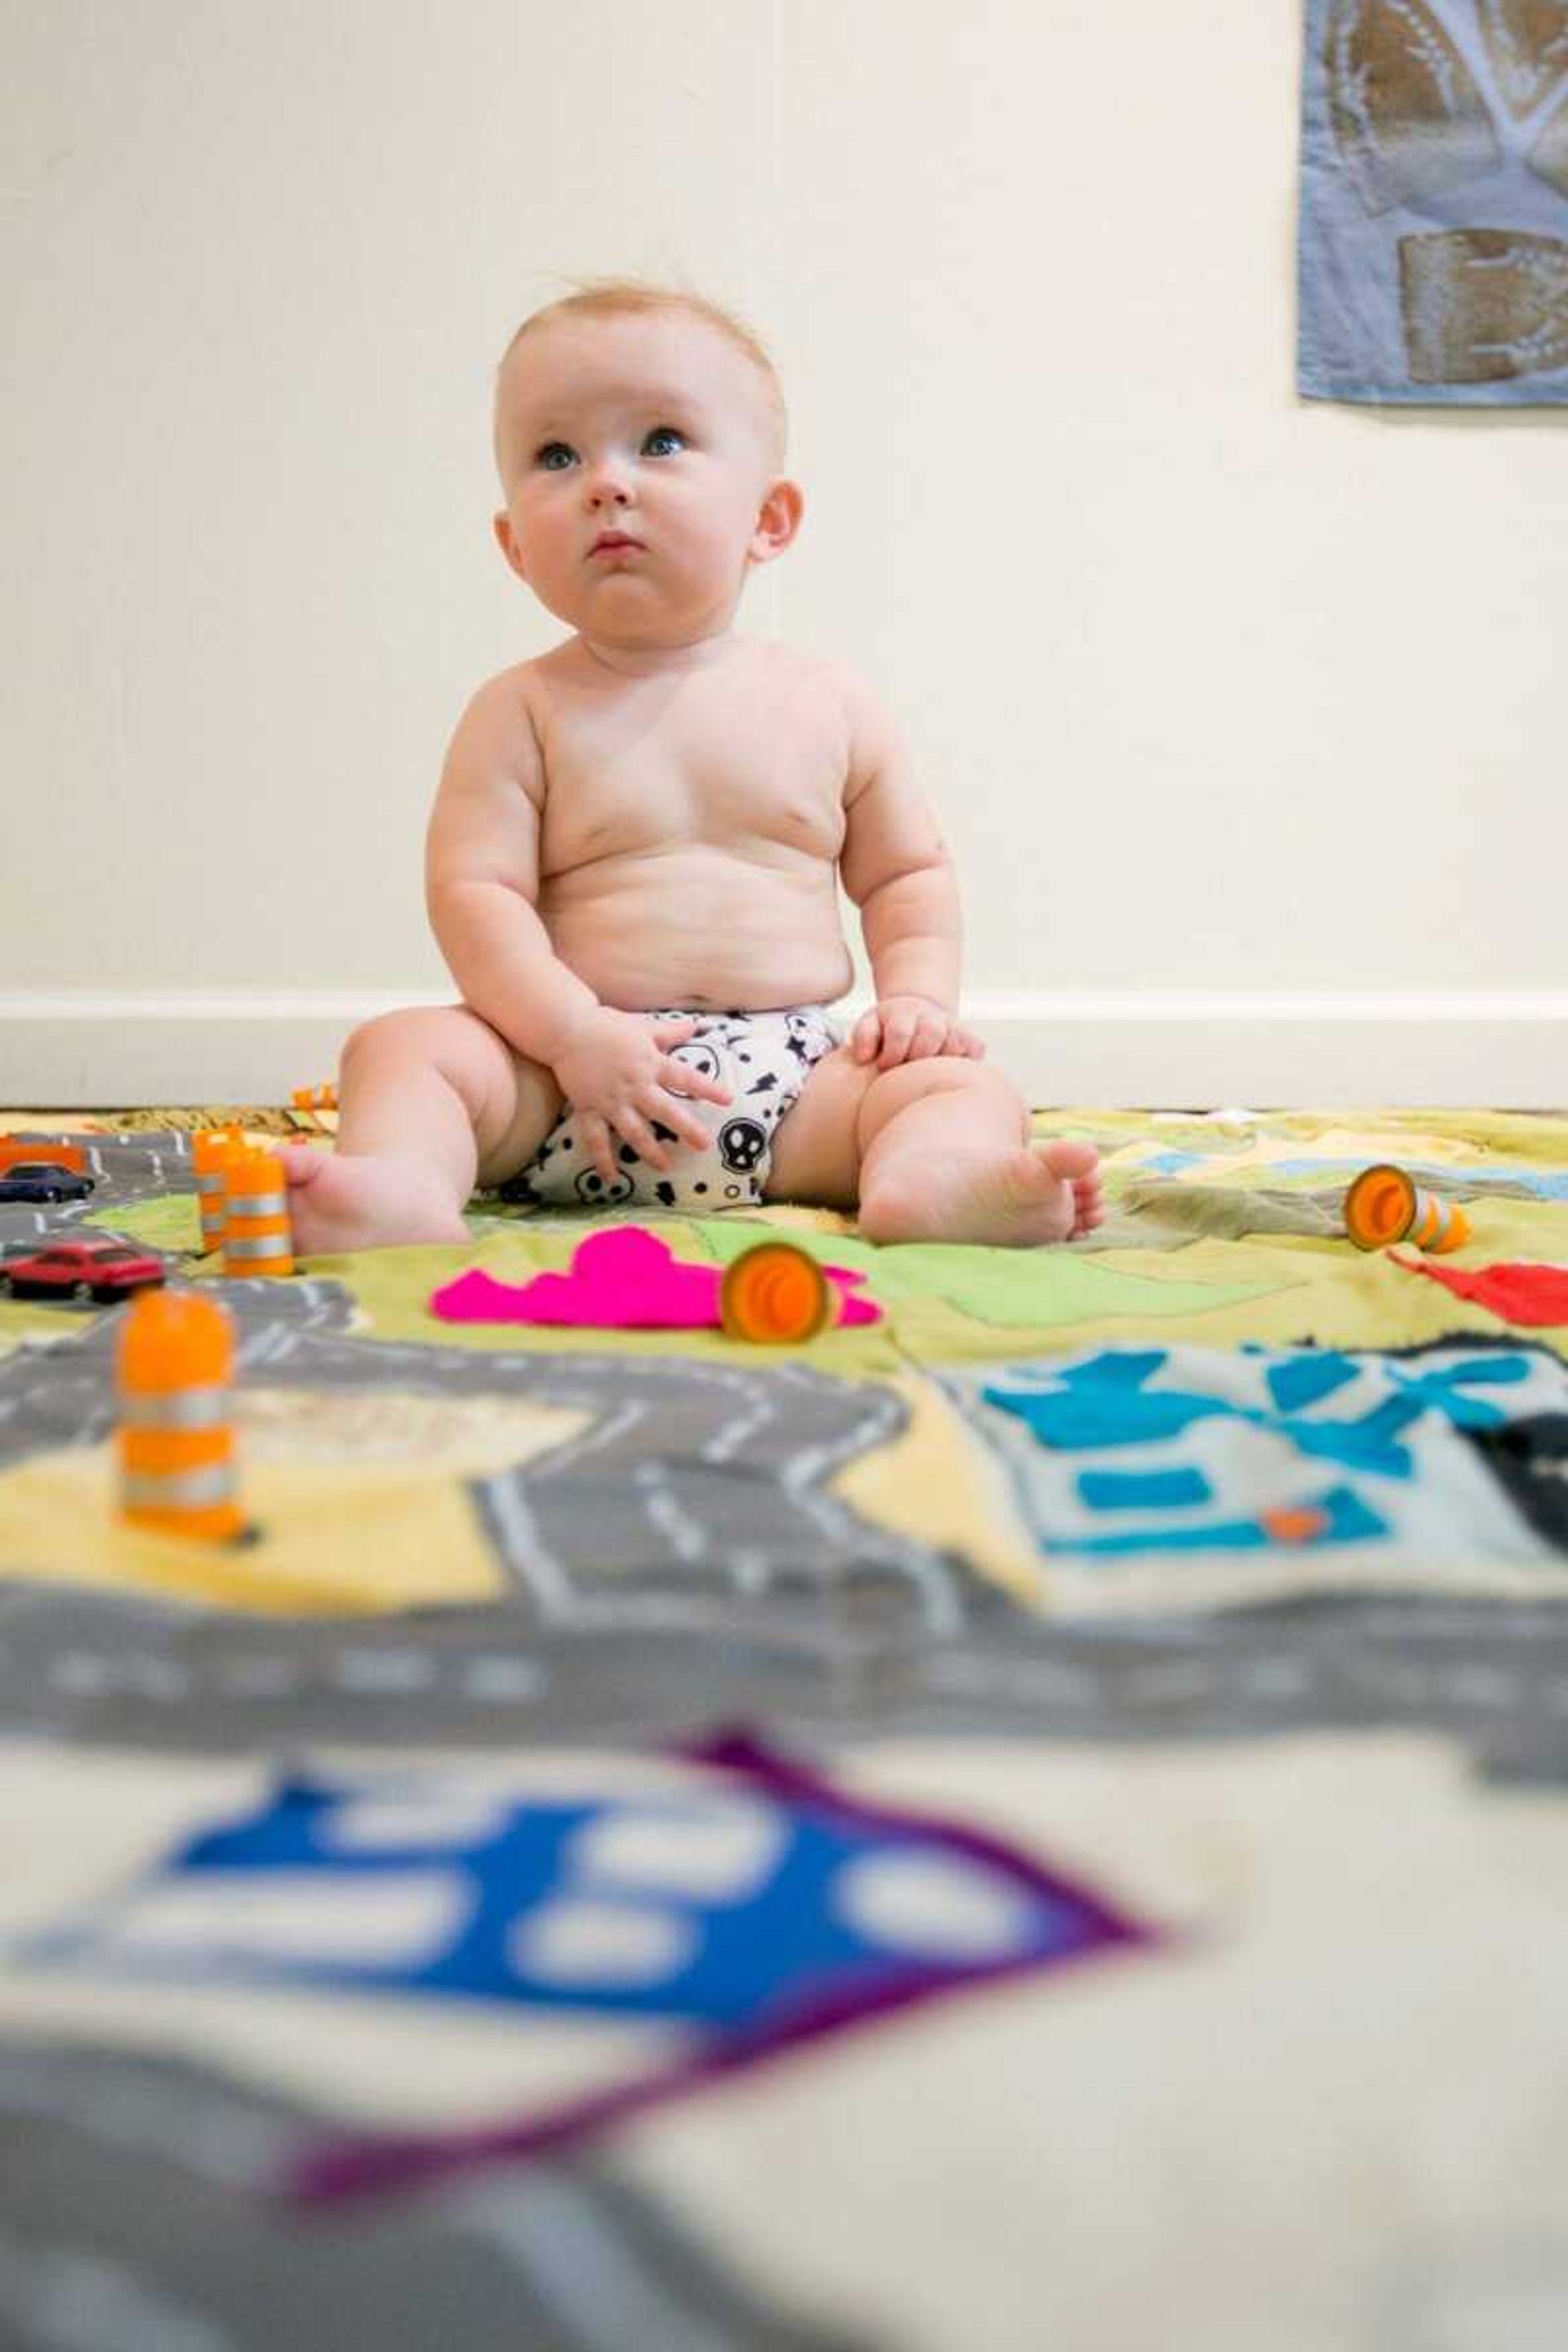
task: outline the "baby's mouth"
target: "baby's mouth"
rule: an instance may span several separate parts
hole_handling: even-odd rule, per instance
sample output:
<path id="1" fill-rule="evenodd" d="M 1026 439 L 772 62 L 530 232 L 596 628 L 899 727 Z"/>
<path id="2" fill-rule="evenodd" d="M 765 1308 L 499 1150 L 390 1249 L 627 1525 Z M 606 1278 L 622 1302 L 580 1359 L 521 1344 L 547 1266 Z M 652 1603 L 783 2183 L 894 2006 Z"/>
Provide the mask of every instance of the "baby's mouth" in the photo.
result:
<path id="1" fill-rule="evenodd" d="M 635 550 L 641 551 L 641 543 L 628 535 L 615 533 L 606 533 L 596 540 L 590 552 L 595 555 Z"/>

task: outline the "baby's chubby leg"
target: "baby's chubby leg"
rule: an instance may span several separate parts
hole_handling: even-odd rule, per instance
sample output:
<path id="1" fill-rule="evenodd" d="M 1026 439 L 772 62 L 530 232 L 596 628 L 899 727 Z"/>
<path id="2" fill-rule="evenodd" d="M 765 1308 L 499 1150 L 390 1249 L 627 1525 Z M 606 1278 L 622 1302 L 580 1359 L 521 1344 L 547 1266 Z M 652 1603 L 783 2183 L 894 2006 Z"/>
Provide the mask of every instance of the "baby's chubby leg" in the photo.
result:
<path id="1" fill-rule="evenodd" d="M 464 1006 L 407 1010 L 377 1017 L 353 1034 L 344 1048 L 339 1076 L 340 1114 L 337 1150 L 330 1156 L 311 1147 L 291 1146 L 283 1153 L 296 1251 L 305 1256 L 406 1244 L 466 1240 L 462 1212 L 477 1180 L 506 1175 L 528 1160 L 558 1116 L 562 1094 L 549 1070 L 517 1055 L 488 1023 Z"/>
<path id="2" fill-rule="evenodd" d="M 942 1056 L 902 1064 L 881 1073 L 868 1096 L 860 1121 L 859 1225 L 873 1242 L 951 1241 L 1005 1246 L 1032 1246 L 1071 1240 L 1103 1223 L 1104 1210 L 1098 1150 L 1086 1140 L 1064 1139 L 1032 1144 L 1023 1100 L 1006 1077 L 977 1062 Z"/>
<path id="3" fill-rule="evenodd" d="M 943 1240 L 1024 1247 L 1069 1240 L 1104 1222 L 1098 1152 L 1090 1143 L 1065 1139 L 1033 1145 L 1023 1100 L 1006 1077 L 977 1060 L 963 1056 L 928 1056 L 879 1070 L 842 1049 L 817 1065 L 775 1139 L 767 1195 L 858 1208 L 860 1231 L 876 1243 Z"/>

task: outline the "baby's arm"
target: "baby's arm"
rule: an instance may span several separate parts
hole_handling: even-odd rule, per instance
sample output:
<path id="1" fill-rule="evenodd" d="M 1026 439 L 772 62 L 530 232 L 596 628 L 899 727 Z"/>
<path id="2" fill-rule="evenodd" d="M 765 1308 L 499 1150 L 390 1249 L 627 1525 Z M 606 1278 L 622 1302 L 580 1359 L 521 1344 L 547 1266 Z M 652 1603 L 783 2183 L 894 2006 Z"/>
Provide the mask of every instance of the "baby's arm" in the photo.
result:
<path id="1" fill-rule="evenodd" d="M 426 862 L 426 908 L 437 942 L 465 1001 L 521 1053 L 552 1068 L 568 1034 L 599 1006 L 594 992 L 557 958 L 536 908 L 540 825 L 545 773 L 532 726 L 514 679 L 499 677 L 479 690 L 464 713 L 448 751 L 427 834 Z"/>
<path id="2" fill-rule="evenodd" d="M 851 1044 L 857 1059 L 886 1068 L 903 1061 L 944 1053 L 981 1056 L 984 1045 L 955 1024 L 962 938 L 960 906 L 950 859 L 933 814 L 915 782 L 909 751 L 900 729 L 865 683 L 847 674 L 845 687 L 850 733 L 849 770 L 845 796 L 847 827 L 839 871 L 847 895 L 858 907 L 878 1001 L 856 1025 Z"/>
<path id="3" fill-rule="evenodd" d="M 447 754 L 427 835 L 426 905 L 437 942 L 464 998 L 516 1051 L 549 1067 L 580 1117 L 584 1150 L 607 1181 L 615 1173 L 612 1137 L 618 1136 L 660 1170 L 670 1164 L 654 1121 L 701 1149 L 708 1132 L 679 1096 L 730 1102 L 730 1092 L 702 1073 L 669 1059 L 668 1049 L 693 1033 L 694 1021 L 657 1024 L 600 1003 L 591 989 L 557 957 L 536 908 L 540 826 L 545 790 L 544 769 L 530 717 L 514 679 L 502 677 L 479 691 L 464 714 Z"/>

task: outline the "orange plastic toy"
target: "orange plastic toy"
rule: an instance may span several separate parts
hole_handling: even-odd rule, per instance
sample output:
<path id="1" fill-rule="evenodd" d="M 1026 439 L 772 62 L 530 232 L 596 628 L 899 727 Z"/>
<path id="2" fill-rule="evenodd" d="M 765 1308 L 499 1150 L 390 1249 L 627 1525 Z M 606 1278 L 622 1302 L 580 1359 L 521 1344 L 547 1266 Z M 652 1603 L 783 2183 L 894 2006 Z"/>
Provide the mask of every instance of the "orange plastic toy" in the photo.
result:
<path id="1" fill-rule="evenodd" d="M 1375 1250 L 1403 1242 L 1433 1254 L 1445 1254 L 1459 1248 L 1470 1239 L 1469 1221 L 1461 1206 L 1419 1188 L 1404 1170 L 1391 1164 L 1376 1164 L 1363 1171 L 1349 1188 L 1343 1208 L 1349 1237 L 1363 1250 Z"/>
<path id="2" fill-rule="evenodd" d="M 86 1162 L 82 1147 L 60 1140 L 51 1139 L 47 1143 L 6 1139 L 0 1141 L 0 1172 L 18 1162 L 45 1161 L 66 1168 L 79 1174 L 86 1173 Z"/>
<path id="3" fill-rule="evenodd" d="M 157 1288 L 142 1291 L 128 1306 L 121 1329 L 117 1357 L 121 1513 L 131 1523 L 203 1540 L 225 1540 L 243 1532 L 228 1402 L 234 1340 L 229 1316 L 217 1301 L 191 1291 Z"/>
<path id="4" fill-rule="evenodd" d="M 225 1217 L 226 1170 L 229 1152 L 243 1148 L 243 1132 L 239 1127 L 232 1125 L 219 1129 L 197 1130 L 192 1139 L 192 1156 L 201 1222 L 203 1251 L 214 1252 L 222 1245 Z"/>
<path id="5" fill-rule="evenodd" d="M 268 1150 L 240 1148 L 229 1151 L 225 1164 L 226 1184 L 223 1248 L 224 1273 L 233 1276 L 290 1276 L 295 1269 L 283 1163 L 278 1154 Z"/>
<path id="6" fill-rule="evenodd" d="M 338 1107 L 337 1089 L 335 1084 L 325 1084 L 313 1087 L 300 1087 L 293 1090 L 290 1098 L 291 1107 L 298 1110 L 311 1112 L 336 1110 Z"/>
<path id="7" fill-rule="evenodd" d="M 730 1338 L 767 1344 L 789 1344 L 807 1340 L 837 1321 L 839 1295 L 812 1255 L 786 1242 L 766 1242 L 742 1252 L 727 1266 L 720 1290 L 721 1326 Z"/>

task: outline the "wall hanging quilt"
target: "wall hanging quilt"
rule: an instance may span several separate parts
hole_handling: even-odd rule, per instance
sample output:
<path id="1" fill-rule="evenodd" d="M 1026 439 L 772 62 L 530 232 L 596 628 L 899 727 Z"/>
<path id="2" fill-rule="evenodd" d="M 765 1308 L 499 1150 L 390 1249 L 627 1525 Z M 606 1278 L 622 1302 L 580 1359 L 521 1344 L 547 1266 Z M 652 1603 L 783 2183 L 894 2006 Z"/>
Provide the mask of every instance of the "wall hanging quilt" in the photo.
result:
<path id="1" fill-rule="evenodd" d="M 1299 387 L 1309 397 L 1412 404 L 1560 404 L 1568 398 L 1568 10 L 1560 0 L 1308 0 L 1304 61 L 1300 239 Z"/>

